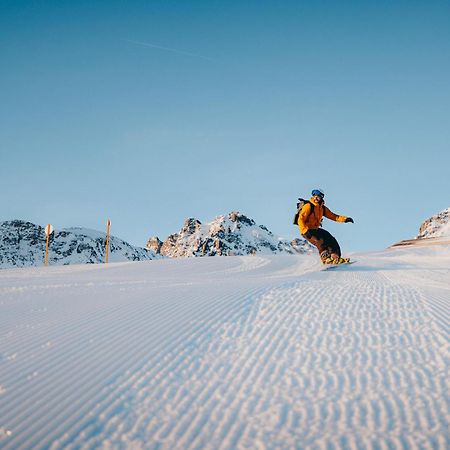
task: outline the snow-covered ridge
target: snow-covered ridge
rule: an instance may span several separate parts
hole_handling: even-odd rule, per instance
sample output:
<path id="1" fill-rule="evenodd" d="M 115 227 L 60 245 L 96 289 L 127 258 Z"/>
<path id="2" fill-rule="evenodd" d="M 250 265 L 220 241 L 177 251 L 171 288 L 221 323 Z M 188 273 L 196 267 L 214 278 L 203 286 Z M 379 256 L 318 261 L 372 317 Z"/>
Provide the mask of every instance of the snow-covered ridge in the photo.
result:
<path id="1" fill-rule="evenodd" d="M 417 239 L 429 238 L 444 237 L 450 237 L 450 208 L 447 208 L 423 222 L 421 226 L 418 234 Z"/>
<path id="2" fill-rule="evenodd" d="M 417 246 L 438 245 L 446 243 L 450 243 L 450 208 L 447 208 L 423 222 L 420 227 L 418 235 L 414 238 L 400 241 L 391 246 L 393 247 L 398 247 L 410 245 Z"/>
<path id="3" fill-rule="evenodd" d="M 29 266 L 39 266 L 43 264 L 44 258 L 46 237 L 44 227 L 22 220 L 0 222 L 0 268 L 24 267 Z M 49 265 L 61 265 L 91 263 L 101 263 L 105 261 L 105 233 L 83 228 L 68 228 L 57 230 L 51 235 L 49 247 Z M 109 261 L 116 262 L 129 260 L 134 261 L 147 260 L 161 257 L 150 250 L 133 246 L 116 237 L 110 236 Z"/>
<path id="4" fill-rule="evenodd" d="M 147 248 L 168 257 L 189 257 L 227 255 L 277 254 L 281 253 L 288 254 L 309 253 L 312 248 L 306 240 L 296 239 L 291 242 L 275 235 L 263 225 L 257 225 L 255 221 L 238 212 L 232 212 L 226 215 L 219 215 L 211 222 L 205 224 L 194 218 L 188 218 L 179 232 L 172 234 L 163 242 L 156 237 L 150 238 L 147 244 Z"/>

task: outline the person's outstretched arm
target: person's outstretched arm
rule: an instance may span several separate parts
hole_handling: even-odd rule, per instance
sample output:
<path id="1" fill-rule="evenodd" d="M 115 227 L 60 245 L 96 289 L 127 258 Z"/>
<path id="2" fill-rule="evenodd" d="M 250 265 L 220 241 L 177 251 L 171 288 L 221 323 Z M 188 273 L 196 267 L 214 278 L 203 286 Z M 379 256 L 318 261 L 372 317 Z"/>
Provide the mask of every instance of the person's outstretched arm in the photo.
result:
<path id="1" fill-rule="evenodd" d="M 323 211 L 324 209 L 324 216 L 329 219 L 338 222 L 347 223 L 352 222 L 350 223 L 354 223 L 353 219 L 349 217 L 335 214 L 325 206 L 324 205 Z"/>

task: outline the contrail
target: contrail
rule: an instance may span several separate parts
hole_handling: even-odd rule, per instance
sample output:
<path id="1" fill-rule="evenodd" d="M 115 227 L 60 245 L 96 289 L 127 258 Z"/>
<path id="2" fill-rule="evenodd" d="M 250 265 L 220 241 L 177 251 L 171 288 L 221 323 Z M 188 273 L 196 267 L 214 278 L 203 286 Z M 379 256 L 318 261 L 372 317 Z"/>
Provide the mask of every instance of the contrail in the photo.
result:
<path id="1" fill-rule="evenodd" d="M 126 39 L 124 39 L 124 41 L 138 45 L 149 47 L 172 52 L 188 56 L 200 58 L 211 62 L 216 62 L 213 59 L 197 54 L 180 50 L 172 48 L 166 47 L 145 42 L 138 41 Z"/>

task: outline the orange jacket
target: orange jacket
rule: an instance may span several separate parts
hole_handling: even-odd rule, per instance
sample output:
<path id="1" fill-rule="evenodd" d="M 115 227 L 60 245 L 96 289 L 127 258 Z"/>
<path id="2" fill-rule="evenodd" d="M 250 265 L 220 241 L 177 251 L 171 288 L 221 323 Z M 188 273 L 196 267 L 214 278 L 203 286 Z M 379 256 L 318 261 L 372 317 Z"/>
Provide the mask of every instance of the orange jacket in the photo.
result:
<path id="1" fill-rule="evenodd" d="M 310 229 L 315 229 L 320 228 L 323 216 L 331 220 L 338 222 L 344 222 L 348 217 L 337 215 L 330 211 L 323 203 L 321 204 L 316 203 L 312 197 L 309 201 L 315 206 L 311 213 L 311 204 L 307 203 L 303 206 L 300 212 L 298 222 L 299 229 L 301 234 L 303 235 Z"/>

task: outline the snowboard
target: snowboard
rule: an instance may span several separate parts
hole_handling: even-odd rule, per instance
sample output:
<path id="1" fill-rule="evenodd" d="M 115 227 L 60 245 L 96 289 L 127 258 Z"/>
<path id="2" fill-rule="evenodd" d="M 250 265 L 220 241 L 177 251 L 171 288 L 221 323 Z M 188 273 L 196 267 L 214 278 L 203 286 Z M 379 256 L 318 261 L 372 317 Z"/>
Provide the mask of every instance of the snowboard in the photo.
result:
<path id="1" fill-rule="evenodd" d="M 355 263 L 357 261 L 352 260 L 350 261 L 345 263 L 337 264 L 330 264 L 324 265 L 322 270 L 330 270 L 335 269 L 341 267 L 345 267 Z"/>

